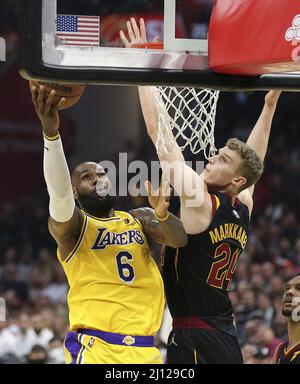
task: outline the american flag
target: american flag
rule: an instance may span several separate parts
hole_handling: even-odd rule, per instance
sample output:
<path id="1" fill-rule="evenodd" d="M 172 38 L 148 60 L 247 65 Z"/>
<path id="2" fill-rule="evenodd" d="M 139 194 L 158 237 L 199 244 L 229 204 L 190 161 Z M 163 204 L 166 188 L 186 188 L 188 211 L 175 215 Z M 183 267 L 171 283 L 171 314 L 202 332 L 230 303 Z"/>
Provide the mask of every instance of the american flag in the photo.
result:
<path id="1" fill-rule="evenodd" d="M 74 46 L 99 46 L 100 40 L 100 16 L 88 16 L 66 15 L 57 15 L 56 22 L 56 35 L 62 44 Z"/>

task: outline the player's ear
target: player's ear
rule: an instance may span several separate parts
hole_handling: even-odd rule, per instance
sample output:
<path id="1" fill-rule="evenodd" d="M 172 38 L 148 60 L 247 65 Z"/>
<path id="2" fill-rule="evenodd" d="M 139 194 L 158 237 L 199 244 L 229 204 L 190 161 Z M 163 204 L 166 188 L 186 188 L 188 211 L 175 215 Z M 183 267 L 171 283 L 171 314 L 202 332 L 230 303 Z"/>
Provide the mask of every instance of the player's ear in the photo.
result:
<path id="1" fill-rule="evenodd" d="M 240 189 L 241 187 L 247 183 L 247 181 L 245 177 L 241 176 L 233 178 L 232 183 L 232 184 Z"/>
<path id="2" fill-rule="evenodd" d="M 75 187 L 74 186 L 72 187 L 74 199 L 77 200 L 78 198 L 78 193 Z"/>

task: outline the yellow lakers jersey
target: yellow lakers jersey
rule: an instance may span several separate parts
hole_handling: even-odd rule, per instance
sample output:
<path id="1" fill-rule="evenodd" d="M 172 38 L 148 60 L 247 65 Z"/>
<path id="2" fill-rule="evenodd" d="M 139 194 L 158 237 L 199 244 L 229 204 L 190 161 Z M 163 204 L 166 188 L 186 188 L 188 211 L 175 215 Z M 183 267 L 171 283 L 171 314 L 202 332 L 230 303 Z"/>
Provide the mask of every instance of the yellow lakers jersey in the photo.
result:
<path id="1" fill-rule="evenodd" d="M 104 219 L 93 217 L 83 211 L 84 220 L 80 236 L 76 245 L 66 259 L 62 261 L 58 249 L 58 257 L 65 271 L 70 286 L 68 297 L 70 329 L 75 330 L 82 328 L 93 329 L 116 333 L 137 335 L 154 335 L 158 330 L 161 324 L 164 307 L 164 289 L 161 274 L 153 258 L 146 238 L 139 221 L 126 212 L 115 211 L 115 216 Z"/>

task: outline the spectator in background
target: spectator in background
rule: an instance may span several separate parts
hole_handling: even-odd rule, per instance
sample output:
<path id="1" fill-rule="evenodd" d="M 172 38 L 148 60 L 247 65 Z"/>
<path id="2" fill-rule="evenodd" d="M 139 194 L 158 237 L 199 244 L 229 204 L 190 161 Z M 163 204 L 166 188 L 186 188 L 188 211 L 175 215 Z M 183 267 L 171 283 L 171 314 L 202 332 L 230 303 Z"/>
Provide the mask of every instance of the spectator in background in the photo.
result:
<path id="1" fill-rule="evenodd" d="M 253 273 L 251 279 L 250 283 L 252 291 L 256 294 L 257 294 L 264 291 L 265 286 L 265 282 L 263 278 L 261 273 Z"/>
<path id="2" fill-rule="evenodd" d="M 260 346 L 262 348 L 266 348 L 267 352 L 268 350 L 267 357 L 271 362 L 274 358 L 277 347 L 282 343 L 282 340 L 275 337 L 274 331 L 269 327 L 263 324 L 258 327 L 258 328 L 257 332 L 254 338 L 253 338 L 256 345 Z"/>
<path id="3" fill-rule="evenodd" d="M 294 248 L 295 250 L 295 254 L 294 259 L 295 263 L 298 268 L 298 271 L 300 271 L 300 238 L 296 240 Z"/>
<path id="4" fill-rule="evenodd" d="M 54 337 L 49 341 L 48 348 L 48 364 L 65 364 L 65 357 L 63 345 L 63 340 L 58 337 Z"/>
<path id="5" fill-rule="evenodd" d="M 266 284 L 268 284 L 269 281 L 274 274 L 275 270 L 274 265 L 270 262 L 265 262 L 263 263 L 262 264 L 262 269 L 261 267 L 262 276 L 264 279 Z"/>
<path id="6" fill-rule="evenodd" d="M 31 349 L 31 350 L 27 357 L 27 364 L 47 364 L 48 360 L 48 355 L 46 349 L 40 345 L 34 345 Z"/>
<path id="7" fill-rule="evenodd" d="M 45 348 L 47 348 L 49 342 L 53 337 L 54 336 L 53 331 L 46 328 L 45 320 L 42 315 L 38 312 L 34 314 L 33 314 L 31 320 L 32 318 L 32 328 L 29 329 L 28 333 L 29 333 L 28 337 L 33 345 L 34 344 L 38 344 L 44 347 Z"/>
<path id="8" fill-rule="evenodd" d="M 240 301 L 240 297 L 237 291 L 230 291 L 229 294 L 230 299 L 235 313 L 235 308 L 237 308 L 239 304 Z"/>
<path id="9" fill-rule="evenodd" d="M 8 351 L 15 355 L 17 358 L 22 359 L 29 353 L 34 344 L 38 344 L 46 348 L 50 339 L 53 337 L 53 332 L 44 326 L 44 321 L 40 313 L 33 314 L 31 319 L 27 313 L 21 312 L 15 322 L 11 324 L 1 332 L 0 339 L 0 352 L 2 348 L 2 354 Z"/>
<path id="10" fill-rule="evenodd" d="M 252 318 L 247 321 L 242 328 L 240 325 L 238 326 L 239 334 L 239 340 L 242 345 L 249 343 L 255 344 L 256 340 L 255 338 L 258 327 L 262 324 L 262 316 L 260 312 L 256 311 L 257 312 L 253 312 L 253 314 Z"/>
<path id="11" fill-rule="evenodd" d="M 240 305 L 236 307 L 235 312 L 235 316 L 240 327 L 244 327 L 243 326 L 246 322 L 246 321 L 250 319 L 249 315 L 256 309 L 255 302 L 255 296 L 254 292 L 250 289 L 244 291 L 241 295 Z"/>
<path id="12" fill-rule="evenodd" d="M 10 325 L 6 322 L 0 322 L 0 359 L 4 358 L 5 360 L 5 356 L 10 355 L 14 355 L 15 357 L 15 347 L 16 341 L 15 343 L 16 332 L 16 327 L 8 326 Z"/>
<path id="13" fill-rule="evenodd" d="M 60 266 L 55 266 L 55 268 L 52 272 L 52 282 L 51 280 L 49 284 L 47 284 L 45 288 L 41 290 L 41 295 L 48 298 L 51 302 L 55 304 L 62 303 L 67 304 L 67 295 L 69 287 L 63 270 Z"/>
<path id="14" fill-rule="evenodd" d="M 263 316 L 263 320 L 266 325 L 271 326 L 272 320 L 274 316 L 274 309 L 272 305 L 272 302 L 269 296 L 261 289 L 257 296 L 257 308 L 261 311 Z"/>
<path id="15" fill-rule="evenodd" d="M 1 271 L 0 280 L 0 294 L 2 294 L 9 291 L 13 291 L 18 299 L 21 301 L 27 301 L 27 286 L 25 282 L 19 281 L 18 274 L 18 268 L 17 264 L 13 261 L 7 261 L 4 265 Z"/>
<path id="16" fill-rule="evenodd" d="M 273 320 L 271 328 L 272 328 L 274 332 L 276 337 L 282 340 L 286 340 L 288 336 L 287 333 L 287 322 L 285 317 L 280 313 L 278 313 Z"/>
<path id="17" fill-rule="evenodd" d="M 26 312 L 21 312 L 18 317 L 12 318 L 11 324 L 7 324 L 6 328 L 2 329 L 0 336 L 0 356 L 9 353 L 13 354 L 17 358 L 21 360 L 28 354 L 33 344 L 29 340 L 28 335 L 28 331 L 31 326 L 30 319 Z"/>
<path id="18" fill-rule="evenodd" d="M 244 364 L 254 364 L 255 359 L 254 356 L 257 350 L 257 348 L 255 345 L 248 343 L 241 348 L 244 362 Z"/>
<path id="19" fill-rule="evenodd" d="M 265 347 L 256 347 L 252 353 L 252 364 L 270 364 L 271 361 L 269 349 Z"/>
<path id="20" fill-rule="evenodd" d="M 68 321 L 66 316 L 65 316 L 60 315 L 55 318 L 53 323 L 52 328 L 53 331 L 56 336 L 61 338 L 64 339 L 66 334 L 69 330 L 69 326 Z"/>
<path id="21" fill-rule="evenodd" d="M 281 297 L 284 291 L 284 284 L 283 279 L 281 276 L 275 275 L 273 277 L 272 275 L 271 281 L 270 279 L 271 285 L 270 296 L 274 299 L 277 297 Z"/>
<path id="22" fill-rule="evenodd" d="M 248 271 L 249 265 L 245 256 L 245 253 L 241 255 L 241 258 L 239 262 L 235 277 L 234 282 L 236 282 L 247 281 L 248 275 Z M 245 250 L 244 252 L 246 252 Z"/>

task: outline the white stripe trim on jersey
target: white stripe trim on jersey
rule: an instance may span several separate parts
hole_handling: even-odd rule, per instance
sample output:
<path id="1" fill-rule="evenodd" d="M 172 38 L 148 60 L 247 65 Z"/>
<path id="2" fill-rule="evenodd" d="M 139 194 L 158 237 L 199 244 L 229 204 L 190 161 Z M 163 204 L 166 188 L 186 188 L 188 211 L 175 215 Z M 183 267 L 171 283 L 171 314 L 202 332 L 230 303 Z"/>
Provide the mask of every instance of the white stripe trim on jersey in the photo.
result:
<path id="1" fill-rule="evenodd" d="M 81 238 L 73 252 L 72 256 L 70 258 L 66 259 L 66 263 L 69 263 L 74 257 L 77 253 L 85 237 L 86 231 L 87 231 L 89 218 L 86 216 L 85 215 L 86 219 L 85 224 L 84 223 L 85 227 L 83 231 L 82 233 L 81 231 Z"/>

